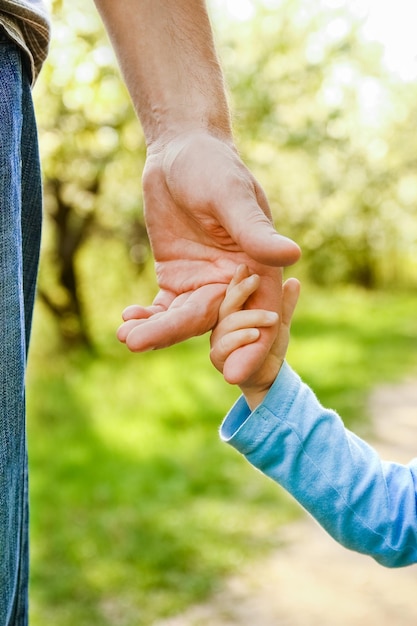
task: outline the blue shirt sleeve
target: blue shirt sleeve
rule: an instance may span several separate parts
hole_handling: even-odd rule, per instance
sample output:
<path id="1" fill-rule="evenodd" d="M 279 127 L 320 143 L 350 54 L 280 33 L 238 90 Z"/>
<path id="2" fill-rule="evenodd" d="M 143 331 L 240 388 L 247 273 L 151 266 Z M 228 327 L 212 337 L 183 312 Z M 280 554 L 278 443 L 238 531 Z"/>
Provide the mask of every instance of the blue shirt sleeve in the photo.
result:
<path id="1" fill-rule="evenodd" d="M 276 380 L 261 405 L 251 412 L 244 398 L 240 397 L 226 417 L 220 429 L 221 438 L 234 447 L 253 465 L 282 486 L 339 542 L 347 548 L 369 555 L 386 567 L 401 567 L 417 562 L 417 523 L 416 502 L 417 458 L 405 465 L 383 461 L 372 447 L 344 427 L 342 420 L 334 411 L 323 408 L 312 391 L 285 362 Z"/>

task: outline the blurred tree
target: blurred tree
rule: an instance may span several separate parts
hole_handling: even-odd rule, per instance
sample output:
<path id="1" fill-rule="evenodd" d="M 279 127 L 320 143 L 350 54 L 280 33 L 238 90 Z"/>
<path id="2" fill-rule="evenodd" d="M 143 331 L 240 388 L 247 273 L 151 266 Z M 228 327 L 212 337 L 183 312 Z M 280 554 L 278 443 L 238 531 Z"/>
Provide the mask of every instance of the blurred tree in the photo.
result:
<path id="1" fill-rule="evenodd" d="M 381 46 L 362 40 L 360 19 L 349 12 L 347 3 L 309 2 L 305 0 L 277 0 L 252 3 L 256 10 L 252 19 L 230 26 L 223 16 L 219 20 L 221 52 L 232 93 L 235 126 L 243 156 L 265 186 L 279 229 L 297 240 L 303 248 L 303 266 L 312 280 L 321 284 L 344 281 L 354 282 L 369 288 L 411 277 L 404 271 L 417 238 L 417 224 L 413 202 L 415 185 L 413 174 L 417 138 L 412 128 L 417 93 L 415 86 L 403 84 L 383 68 Z M 408 197 L 399 199 L 399 188 Z"/>
<path id="2" fill-rule="evenodd" d="M 57 0 L 53 4 L 53 39 L 50 54 L 35 93 L 40 133 L 44 178 L 45 208 L 48 215 L 39 285 L 39 294 L 57 320 L 62 337 L 68 342 L 92 347 L 81 286 L 83 269 L 79 260 L 79 252 L 91 237 L 122 238 L 131 253 L 132 260 L 140 270 L 146 259 L 148 247 L 146 232 L 143 222 L 140 189 L 140 171 L 144 160 L 145 148 L 140 130 L 127 93 L 122 84 L 113 54 L 94 7 L 78 0 L 70 4 Z M 93 285 L 89 293 L 95 293 Z"/>
<path id="3" fill-rule="evenodd" d="M 320 285 L 350 280 L 367 288 L 416 279 L 415 247 L 417 236 L 417 195 L 415 113 L 417 86 L 401 83 L 383 69 L 381 47 L 362 41 L 360 21 L 348 11 L 348 3 L 300 0 L 253 0 L 254 15 L 248 20 L 230 22 L 225 13 L 213 12 L 219 48 L 230 89 L 237 141 L 244 159 L 266 188 L 279 230 L 299 241 L 303 249 L 302 271 Z M 68 3 L 53 1 L 53 41 L 50 55 L 35 92 L 40 130 L 45 187 L 46 224 L 39 293 L 58 321 L 62 336 L 69 342 L 92 345 L 88 324 L 92 301 L 98 296 L 95 284 L 84 287 L 87 255 L 103 254 L 100 242 L 122 241 L 127 255 L 138 270 L 144 269 L 149 250 L 141 203 L 140 174 L 146 156 L 143 137 L 94 6 L 78 0 Z M 120 260 L 115 257 L 111 272 L 121 272 Z"/>

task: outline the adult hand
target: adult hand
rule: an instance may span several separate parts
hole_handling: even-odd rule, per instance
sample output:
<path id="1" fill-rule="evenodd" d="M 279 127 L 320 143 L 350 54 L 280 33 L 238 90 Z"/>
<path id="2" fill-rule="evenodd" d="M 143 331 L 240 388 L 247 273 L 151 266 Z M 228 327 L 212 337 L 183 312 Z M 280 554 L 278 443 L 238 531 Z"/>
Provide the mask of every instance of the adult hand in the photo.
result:
<path id="1" fill-rule="evenodd" d="M 243 264 L 260 276 L 260 287 L 248 303 L 248 307 L 280 311 L 280 295 L 276 289 L 277 283 L 281 284 L 280 267 L 294 263 L 300 257 L 300 250 L 294 242 L 278 234 L 272 225 L 270 209 L 263 190 L 240 159 L 232 143 L 200 131 L 190 131 L 149 152 L 143 176 L 143 186 L 146 223 L 155 260 L 156 273 L 160 290 L 151 306 L 130 306 L 123 313 L 124 322 L 118 331 L 118 338 L 131 350 L 136 352 L 165 347 L 211 330 L 216 323 L 220 302 L 237 266 Z M 258 342 L 246 348 L 252 370 L 256 361 L 260 362 L 274 339 L 266 328 Z"/>

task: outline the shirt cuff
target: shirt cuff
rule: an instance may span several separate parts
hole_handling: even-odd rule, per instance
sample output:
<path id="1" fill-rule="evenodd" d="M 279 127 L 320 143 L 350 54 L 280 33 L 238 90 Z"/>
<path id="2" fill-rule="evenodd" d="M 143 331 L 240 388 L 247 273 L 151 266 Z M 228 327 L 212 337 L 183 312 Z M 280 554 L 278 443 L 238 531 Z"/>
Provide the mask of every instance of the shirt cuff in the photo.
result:
<path id="1" fill-rule="evenodd" d="M 259 438 L 261 428 L 265 421 L 265 417 L 268 416 L 267 422 L 269 423 L 272 415 L 279 421 L 284 420 L 296 396 L 301 384 L 301 379 L 291 368 L 285 360 L 277 377 L 261 404 L 252 412 L 242 394 L 235 403 L 224 419 L 220 429 L 220 438 L 245 454 L 249 451 L 245 447 L 255 438 Z"/>

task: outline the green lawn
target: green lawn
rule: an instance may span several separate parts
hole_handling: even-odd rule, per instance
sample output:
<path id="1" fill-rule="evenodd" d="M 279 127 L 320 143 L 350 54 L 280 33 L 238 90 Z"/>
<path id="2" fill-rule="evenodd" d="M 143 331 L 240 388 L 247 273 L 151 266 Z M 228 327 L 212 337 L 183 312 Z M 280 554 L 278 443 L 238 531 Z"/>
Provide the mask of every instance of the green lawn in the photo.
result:
<path id="1" fill-rule="evenodd" d="M 110 336 L 101 340 L 100 358 L 81 353 L 56 352 L 44 318 L 38 313 L 28 379 L 28 421 L 31 474 L 32 549 L 31 626 L 145 626 L 208 596 L 228 573 L 238 571 L 242 564 L 279 545 L 278 527 L 299 515 L 299 509 L 283 491 L 249 467 L 237 454 L 219 441 L 217 432 L 222 416 L 237 396 L 237 390 L 226 385 L 209 363 L 207 336 L 161 352 L 132 356 Z M 354 290 L 322 292 L 305 289 L 294 324 L 289 361 L 312 384 L 323 402 L 341 411 L 351 427 L 366 432 L 365 400 L 367 391 L 379 381 L 399 378 L 417 367 L 415 301 L 411 295 L 369 294 Z"/>

